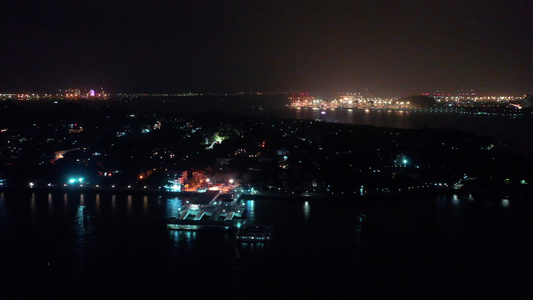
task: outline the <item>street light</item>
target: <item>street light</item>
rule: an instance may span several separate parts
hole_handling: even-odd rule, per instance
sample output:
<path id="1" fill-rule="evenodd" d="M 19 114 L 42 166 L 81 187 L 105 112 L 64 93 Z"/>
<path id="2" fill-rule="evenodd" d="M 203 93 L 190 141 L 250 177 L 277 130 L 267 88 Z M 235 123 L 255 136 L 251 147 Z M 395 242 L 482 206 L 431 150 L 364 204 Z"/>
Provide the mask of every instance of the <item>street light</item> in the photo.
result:
<path id="1" fill-rule="evenodd" d="M 234 179 L 229 179 L 229 183 L 232 184 L 234 183 Z"/>

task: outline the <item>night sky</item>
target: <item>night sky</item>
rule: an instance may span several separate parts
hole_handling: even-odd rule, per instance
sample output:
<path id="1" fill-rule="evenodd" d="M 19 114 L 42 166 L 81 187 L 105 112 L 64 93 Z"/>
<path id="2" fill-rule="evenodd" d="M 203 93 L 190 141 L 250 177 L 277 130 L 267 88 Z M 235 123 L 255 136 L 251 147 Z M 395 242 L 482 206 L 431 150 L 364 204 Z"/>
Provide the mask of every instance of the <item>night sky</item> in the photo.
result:
<path id="1" fill-rule="evenodd" d="M 455 93 L 458 89 L 474 89 L 480 93 L 523 93 L 533 91 L 533 1 L 489 0 L 403 1 L 399 0 L 339 1 L 270 1 L 130 0 L 126 1 L 4 0 L 0 5 L 0 93 L 17 92 L 50 92 L 69 87 L 103 87 L 110 92 L 196 92 L 219 91 L 227 92 L 292 90 L 319 91 L 362 91 L 366 89 L 374 93 L 391 93 L 410 94 L 442 90 Z"/>

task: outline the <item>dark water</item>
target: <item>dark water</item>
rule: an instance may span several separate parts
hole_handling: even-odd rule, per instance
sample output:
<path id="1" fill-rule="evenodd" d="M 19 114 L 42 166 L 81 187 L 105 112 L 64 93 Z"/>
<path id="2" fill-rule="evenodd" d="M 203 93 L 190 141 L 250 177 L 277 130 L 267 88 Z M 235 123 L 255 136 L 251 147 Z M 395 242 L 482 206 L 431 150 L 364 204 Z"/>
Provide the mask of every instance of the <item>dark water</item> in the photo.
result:
<path id="1" fill-rule="evenodd" d="M 349 123 L 353 124 L 406 129 L 420 129 L 425 127 L 433 129 L 438 128 L 456 129 L 460 130 L 473 132 L 480 135 L 493 137 L 504 143 L 509 145 L 509 150 L 516 152 L 533 152 L 533 141 L 528 138 L 533 130 L 533 118 L 525 116 L 518 117 L 498 116 L 484 116 L 470 115 L 451 112 L 447 113 L 415 112 L 393 111 L 336 110 L 330 110 L 326 111 L 324 116 L 319 110 L 305 109 L 296 109 L 286 108 L 283 114 L 287 117 L 298 119 L 318 119 L 330 122 Z"/>
<path id="2" fill-rule="evenodd" d="M 230 233 L 168 231 L 161 228 L 161 220 L 174 215 L 184 199 L 137 195 L 38 193 L 4 193 L 0 194 L 0 299 L 115 298 L 209 298 L 213 299 L 294 298 L 407 298 L 438 299 L 461 298 L 531 298 L 533 273 L 533 231 L 532 204 L 526 199 L 485 199 L 462 196 L 416 196 L 358 201 L 301 201 L 263 200 L 247 201 L 248 217 L 257 224 L 274 224 L 277 240 L 270 244 L 238 245 Z M 366 212 L 370 226 L 357 232 L 356 214 Z"/>

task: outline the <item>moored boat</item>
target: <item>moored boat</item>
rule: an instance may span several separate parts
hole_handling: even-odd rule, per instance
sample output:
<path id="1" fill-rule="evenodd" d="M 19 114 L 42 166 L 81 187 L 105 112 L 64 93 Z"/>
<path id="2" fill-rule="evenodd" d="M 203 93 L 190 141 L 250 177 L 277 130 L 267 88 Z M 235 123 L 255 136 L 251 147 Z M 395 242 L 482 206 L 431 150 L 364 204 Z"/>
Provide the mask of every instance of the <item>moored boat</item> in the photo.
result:
<path id="1" fill-rule="evenodd" d="M 268 242 L 274 240 L 273 231 L 273 226 L 269 225 L 250 225 L 245 227 L 240 231 L 236 234 L 236 240 L 242 242 Z"/>

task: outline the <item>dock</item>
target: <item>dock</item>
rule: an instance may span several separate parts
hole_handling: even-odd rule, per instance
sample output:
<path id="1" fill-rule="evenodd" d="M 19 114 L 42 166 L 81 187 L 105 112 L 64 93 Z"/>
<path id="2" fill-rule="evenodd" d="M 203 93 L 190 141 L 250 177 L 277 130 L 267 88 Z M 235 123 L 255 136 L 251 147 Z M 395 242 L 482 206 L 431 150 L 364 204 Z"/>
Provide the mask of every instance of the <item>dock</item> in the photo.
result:
<path id="1" fill-rule="evenodd" d="M 242 225 L 242 220 L 245 209 L 245 204 L 239 200 L 239 194 L 231 193 L 223 193 L 219 191 L 208 191 L 189 201 L 180 208 L 180 213 L 176 217 L 167 219 L 166 228 L 173 230 L 223 230 L 221 231 L 231 230 Z"/>

